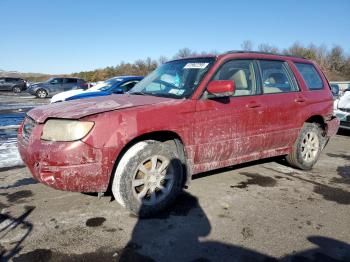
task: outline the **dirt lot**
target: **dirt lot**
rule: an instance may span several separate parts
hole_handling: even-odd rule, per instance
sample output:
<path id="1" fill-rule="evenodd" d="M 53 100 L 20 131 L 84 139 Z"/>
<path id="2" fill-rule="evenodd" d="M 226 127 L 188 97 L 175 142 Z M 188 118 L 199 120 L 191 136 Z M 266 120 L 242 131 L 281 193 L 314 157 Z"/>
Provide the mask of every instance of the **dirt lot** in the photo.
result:
<path id="1" fill-rule="evenodd" d="M 153 219 L 139 219 L 131 215 L 108 196 L 98 199 L 96 195 L 65 192 L 55 190 L 38 183 L 33 179 L 25 167 L 0 168 L 0 261 L 12 260 L 17 261 L 277 261 L 350 261 L 350 132 L 340 132 L 329 144 L 312 172 L 304 172 L 290 168 L 279 159 L 271 159 L 240 165 L 235 167 L 197 175 L 191 185 L 170 210 Z M 24 105 L 48 102 L 29 98 L 20 98 L 27 101 Z M 0 101 L 5 101 L 10 104 L 12 100 L 0 97 Z M 18 103 L 19 99 L 15 98 L 13 103 Z"/>

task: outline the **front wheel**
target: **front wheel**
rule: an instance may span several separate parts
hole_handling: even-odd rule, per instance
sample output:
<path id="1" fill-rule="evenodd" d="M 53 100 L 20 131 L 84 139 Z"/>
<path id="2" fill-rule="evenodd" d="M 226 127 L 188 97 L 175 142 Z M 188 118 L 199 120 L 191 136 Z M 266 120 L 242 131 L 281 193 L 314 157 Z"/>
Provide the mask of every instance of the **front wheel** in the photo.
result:
<path id="1" fill-rule="evenodd" d="M 167 208 L 181 191 L 182 189 L 183 170 L 181 161 L 176 150 L 168 144 L 150 140 L 137 143 L 130 148 L 124 155 L 119 162 L 113 179 L 112 190 L 114 196 L 118 203 L 124 206 L 130 211 L 136 215 L 144 217 L 153 215 Z"/>
<path id="2" fill-rule="evenodd" d="M 286 158 L 287 162 L 292 166 L 304 170 L 310 170 L 315 165 L 324 146 L 323 138 L 321 134 L 321 131 L 319 126 L 313 123 L 305 123 L 292 149 L 292 151 Z"/>
<path id="3" fill-rule="evenodd" d="M 19 86 L 15 86 L 14 88 L 13 86 L 13 92 L 16 93 L 20 93 L 22 91 L 20 87 Z"/>
<path id="4" fill-rule="evenodd" d="M 48 95 L 47 91 L 43 89 L 39 89 L 36 93 L 37 97 L 40 98 L 46 98 Z"/>

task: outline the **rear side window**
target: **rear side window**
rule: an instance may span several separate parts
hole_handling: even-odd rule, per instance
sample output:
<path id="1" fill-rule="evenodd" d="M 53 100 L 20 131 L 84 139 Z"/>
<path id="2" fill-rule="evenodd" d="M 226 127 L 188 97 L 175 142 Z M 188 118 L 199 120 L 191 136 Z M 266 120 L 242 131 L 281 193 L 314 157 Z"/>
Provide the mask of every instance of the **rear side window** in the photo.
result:
<path id="1" fill-rule="evenodd" d="M 314 65 L 305 63 L 295 63 L 296 66 L 299 72 L 302 76 L 309 90 L 318 90 L 323 89 L 323 82 L 319 74 L 315 68 Z"/>
<path id="2" fill-rule="evenodd" d="M 70 84 L 71 83 L 77 83 L 77 79 L 68 78 L 66 79 L 65 79 L 64 83 Z"/>
<path id="3" fill-rule="evenodd" d="M 263 92 L 265 94 L 282 93 L 300 91 L 296 85 L 291 76 L 290 70 L 285 62 L 281 61 L 260 60 L 259 62 L 261 73 Z"/>

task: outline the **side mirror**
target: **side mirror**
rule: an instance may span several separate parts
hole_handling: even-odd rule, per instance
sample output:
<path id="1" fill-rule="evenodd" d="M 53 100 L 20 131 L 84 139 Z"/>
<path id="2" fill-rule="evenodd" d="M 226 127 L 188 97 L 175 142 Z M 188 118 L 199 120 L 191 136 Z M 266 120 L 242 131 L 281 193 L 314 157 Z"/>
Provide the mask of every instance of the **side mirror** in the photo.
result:
<path id="1" fill-rule="evenodd" d="M 214 80 L 209 83 L 207 88 L 208 96 L 209 97 L 224 97 L 233 96 L 233 95 L 235 91 L 235 84 L 233 80 Z"/>

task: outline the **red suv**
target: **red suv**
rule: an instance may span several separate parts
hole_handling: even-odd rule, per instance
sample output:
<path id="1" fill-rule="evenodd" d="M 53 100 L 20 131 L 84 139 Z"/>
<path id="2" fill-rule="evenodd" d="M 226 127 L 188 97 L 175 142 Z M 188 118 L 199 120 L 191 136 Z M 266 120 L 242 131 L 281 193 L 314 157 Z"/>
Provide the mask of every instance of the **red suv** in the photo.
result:
<path id="1" fill-rule="evenodd" d="M 132 212 L 142 216 L 150 215 L 168 206 L 184 186 L 188 185 L 193 174 L 272 156 L 285 156 L 289 164 L 297 168 L 308 170 L 312 168 L 329 138 L 337 132 L 339 121 L 333 114 L 333 98 L 329 84 L 320 69 L 311 61 L 301 58 L 250 52 L 229 52 L 222 55 L 181 59 L 165 63 L 139 83 L 127 94 L 73 101 L 39 107 L 29 111 L 19 131 L 18 144 L 21 156 L 35 178 L 46 185 L 62 190 L 85 192 L 105 192 L 110 186 L 116 200 Z"/>

